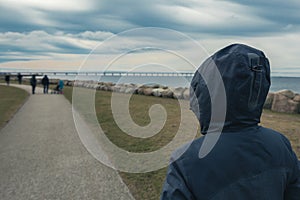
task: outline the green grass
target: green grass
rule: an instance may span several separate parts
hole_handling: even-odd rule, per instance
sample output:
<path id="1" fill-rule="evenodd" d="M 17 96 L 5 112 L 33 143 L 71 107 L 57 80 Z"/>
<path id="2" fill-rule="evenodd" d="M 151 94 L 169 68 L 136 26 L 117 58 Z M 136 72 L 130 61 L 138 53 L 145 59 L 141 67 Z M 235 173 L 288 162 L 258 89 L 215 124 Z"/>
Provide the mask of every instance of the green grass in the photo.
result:
<path id="1" fill-rule="evenodd" d="M 14 114 L 20 107 L 24 103 L 27 98 L 29 94 L 25 91 L 21 89 L 13 87 L 11 87 L 0 85 L 0 128 L 2 128 L 11 118 Z"/>
<path id="2" fill-rule="evenodd" d="M 126 150 L 134 152 L 146 152 L 153 151 L 167 144 L 174 136 L 177 131 L 180 118 L 180 111 L 178 101 L 174 99 L 159 98 L 150 96 L 133 95 L 130 100 L 130 114 L 135 122 L 140 125 L 147 125 L 150 121 L 148 111 L 151 105 L 156 104 L 161 104 L 167 109 L 168 117 L 165 125 L 161 132 L 150 138 L 145 139 L 135 138 L 123 133 L 118 127 L 113 119 L 110 102 L 111 100 L 111 92 L 97 91 L 95 101 L 96 108 L 95 108 L 99 123 L 107 136 L 113 143 Z M 119 172 L 123 180 L 128 186 L 131 192 L 136 199 L 159 199 L 159 197 L 166 172 L 166 167 L 157 171 L 138 174 Z M 277 113 L 266 110 L 264 110 L 262 118 L 262 125 L 276 130 L 281 132 L 287 136 L 291 142 L 294 150 L 300 158 L 300 134 L 299 130 L 300 124 L 300 115 L 287 114 Z M 64 94 L 68 100 L 72 101 L 72 88 L 66 87 L 64 90 Z"/>

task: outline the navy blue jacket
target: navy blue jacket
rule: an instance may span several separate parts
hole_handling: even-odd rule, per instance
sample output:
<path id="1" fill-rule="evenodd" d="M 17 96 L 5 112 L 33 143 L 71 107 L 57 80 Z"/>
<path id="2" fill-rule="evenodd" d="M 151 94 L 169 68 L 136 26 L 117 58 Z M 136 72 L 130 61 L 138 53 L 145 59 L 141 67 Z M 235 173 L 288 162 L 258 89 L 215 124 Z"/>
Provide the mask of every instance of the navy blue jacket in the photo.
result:
<path id="1" fill-rule="evenodd" d="M 300 164 L 287 138 L 276 131 L 259 126 L 260 119 L 264 102 L 270 86 L 270 70 L 269 63 L 263 52 L 248 46 L 240 44 L 233 44 L 217 52 L 205 61 L 195 74 L 191 83 L 191 108 L 200 121 L 201 131 L 205 136 L 191 142 L 182 155 L 178 157 L 179 150 L 173 154 L 161 196 L 163 200 L 169 199 L 174 200 L 181 199 L 196 200 L 267 200 L 300 200 Z M 218 90 L 213 91 L 207 86 L 209 81 L 216 81 L 210 72 L 214 66 L 218 69 L 223 82 L 226 95 L 224 101 L 227 108 L 224 118 L 212 118 L 212 105 L 218 106 Z M 204 140 L 209 134 L 213 134 L 219 127 L 221 134 L 212 150 L 204 158 L 199 158 L 199 151 Z M 217 98 L 209 97 L 214 94 Z M 208 78 L 202 74 L 208 74 Z M 216 85 L 215 88 L 223 88 Z"/>

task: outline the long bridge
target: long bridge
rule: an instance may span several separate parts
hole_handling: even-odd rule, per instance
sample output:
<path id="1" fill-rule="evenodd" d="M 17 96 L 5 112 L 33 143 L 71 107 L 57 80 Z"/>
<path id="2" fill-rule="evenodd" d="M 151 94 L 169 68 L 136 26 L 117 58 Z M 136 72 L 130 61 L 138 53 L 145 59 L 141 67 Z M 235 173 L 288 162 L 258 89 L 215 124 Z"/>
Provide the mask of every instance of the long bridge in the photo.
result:
<path id="1" fill-rule="evenodd" d="M 37 71 L 39 70 L 33 71 L 27 71 L 19 70 L 21 71 L 15 70 L 6 70 L 0 69 L 0 76 L 9 75 L 13 76 L 17 76 L 19 73 L 24 76 L 33 76 L 31 75 L 41 76 L 46 75 L 51 76 L 156 76 L 154 77 L 160 76 L 158 77 L 166 76 L 170 76 L 174 77 L 178 76 L 185 77 L 192 77 L 194 74 L 194 72 L 184 72 L 180 71 L 176 72 L 147 72 L 117 71 Z"/>

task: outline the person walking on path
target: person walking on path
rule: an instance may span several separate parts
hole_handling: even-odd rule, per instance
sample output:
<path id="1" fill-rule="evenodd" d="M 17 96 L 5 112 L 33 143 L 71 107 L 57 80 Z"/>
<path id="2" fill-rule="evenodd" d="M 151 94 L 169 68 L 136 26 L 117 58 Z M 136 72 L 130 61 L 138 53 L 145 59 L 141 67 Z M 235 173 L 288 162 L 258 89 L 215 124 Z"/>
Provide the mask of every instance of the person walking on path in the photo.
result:
<path id="1" fill-rule="evenodd" d="M 201 133 L 206 136 L 197 139 L 176 151 L 172 155 L 161 197 L 162 200 L 199 200 L 203 199 L 226 200 L 240 199 L 245 200 L 295 200 L 300 199 L 300 165 L 297 157 L 293 150 L 289 141 L 286 137 L 277 131 L 259 126 L 263 106 L 270 87 L 270 69 L 269 62 L 262 51 L 242 44 L 233 44 L 218 51 L 204 62 L 195 73 L 191 83 L 190 94 L 190 105 L 201 125 Z M 225 117 L 219 117 L 223 111 Z M 216 79 L 216 74 L 221 75 Z M 224 107 L 228 109 L 222 111 Z"/>
<path id="2" fill-rule="evenodd" d="M 8 74 L 5 75 L 5 80 L 7 84 L 7 86 L 9 86 L 10 80 L 10 75 Z"/>
<path id="3" fill-rule="evenodd" d="M 63 80 L 59 80 L 58 85 L 59 93 L 62 94 L 63 92 L 64 85 L 64 81 Z"/>
<path id="4" fill-rule="evenodd" d="M 30 79 L 30 83 L 32 87 L 32 94 L 35 94 L 35 89 L 37 84 L 36 75 L 32 75 L 32 78 Z"/>
<path id="5" fill-rule="evenodd" d="M 42 80 L 43 88 L 43 92 L 44 94 L 48 94 L 49 84 L 49 77 L 48 79 L 47 75 L 45 75 Z"/>
<path id="6" fill-rule="evenodd" d="M 23 75 L 20 74 L 22 73 L 18 73 L 17 77 L 18 79 L 18 83 L 21 84 L 22 84 L 22 79 Z"/>

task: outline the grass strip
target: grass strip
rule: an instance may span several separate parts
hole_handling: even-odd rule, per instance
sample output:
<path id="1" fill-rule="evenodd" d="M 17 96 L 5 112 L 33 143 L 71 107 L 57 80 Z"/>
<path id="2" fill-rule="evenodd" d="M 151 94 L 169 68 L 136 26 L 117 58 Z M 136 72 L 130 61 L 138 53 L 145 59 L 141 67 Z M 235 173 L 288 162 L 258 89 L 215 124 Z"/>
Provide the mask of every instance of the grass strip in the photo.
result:
<path id="1" fill-rule="evenodd" d="M 29 95 L 27 92 L 21 89 L 15 87 L 11 87 L 2 85 L 0 85 L 0 128 L 4 127 L 4 126 L 11 118 L 15 113 L 23 104 Z"/>

